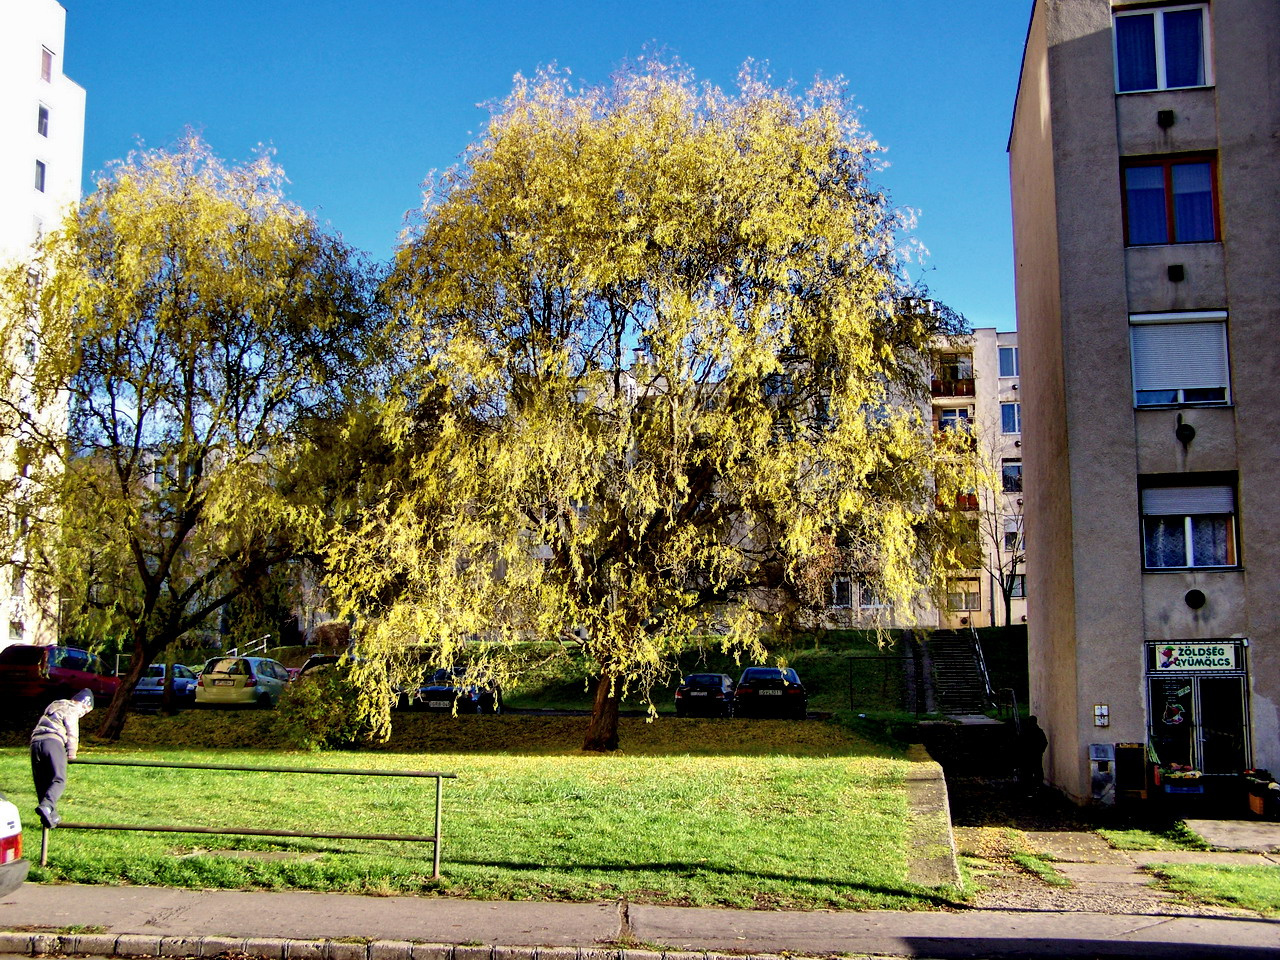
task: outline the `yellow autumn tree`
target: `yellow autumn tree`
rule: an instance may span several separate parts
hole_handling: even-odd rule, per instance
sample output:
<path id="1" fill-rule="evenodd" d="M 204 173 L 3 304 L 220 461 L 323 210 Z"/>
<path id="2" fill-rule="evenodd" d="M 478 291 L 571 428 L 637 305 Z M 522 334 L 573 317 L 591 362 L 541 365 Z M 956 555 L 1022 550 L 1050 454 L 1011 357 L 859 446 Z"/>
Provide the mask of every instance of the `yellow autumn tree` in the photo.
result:
<path id="1" fill-rule="evenodd" d="M 221 162 L 200 138 L 190 133 L 171 149 L 142 150 L 114 166 L 59 227 L 40 240 L 29 260 L 0 275 L 0 423 L 22 450 L 23 469 L 3 485 L 5 513 L 21 517 L 19 551 L 32 588 L 55 600 L 64 641 L 95 644 L 133 656 L 101 727 L 104 735 L 119 735 L 132 687 L 150 662 L 189 630 L 215 624 L 220 610 L 260 582 L 269 570 L 309 549 L 314 501 L 300 466 L 311 422 L 337 413 L 369 319 L 370 276 L 347 246 L 283 197 L 283 172 L 265 153 L 237 166 Z"/>
<path id="2" fill-rule="evenodd" d="M 383 413 L 385 435 L 402 451 L 404 467 L 366 506 L 362 524 L 334 546 L 332 587 L 348 608 L 362 615 L 361 643 L 374 658 L 424 646 L 439 665 L 466 660 L 477 674 L 503 679 L 522 640 L 575 635 L 598 678 L 585 749 L 614 749 L 621 697 L 644 696 L 690 642 L 713 643 L 754 661 L 828 602 L 832 555 L 873 577 L 881 596 L 906 600 L 937 586 L 940 559 L 952 548 L 951 518 L 934 507 L 959 481 L 956 457 L 936 447 L 923 412 L 927 345 L 955 317 L 907 288 L 897 244 L 902 221 L 870 179 L 878 147 L 862 131 L 840 84 L 821 81 L 802 94 L 772 88 L 748 66 L 735 93 L 700 84 L 680 65 L 652 61 L 621 73 L 607 86 L 579 87 L 552 69 L 518 82 L 460 165 L 431 183 L 420 221 L 399 249 L 387 291 L 398 361 Z"/>

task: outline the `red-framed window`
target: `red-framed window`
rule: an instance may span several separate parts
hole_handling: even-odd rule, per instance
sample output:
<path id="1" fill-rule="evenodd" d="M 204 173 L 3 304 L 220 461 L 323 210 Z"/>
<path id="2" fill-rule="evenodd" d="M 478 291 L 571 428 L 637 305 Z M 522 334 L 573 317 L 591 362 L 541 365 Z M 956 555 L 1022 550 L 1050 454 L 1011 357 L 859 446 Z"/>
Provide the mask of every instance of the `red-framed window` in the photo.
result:
<path id="1" fill-rule="evenodd" d="M 1145 245 L 1218 241 L 1219 236 L 1216 164 L 1213 155 L 1188 155 L 1176 157 L 1133 158 L 1123 161 L 1121 173 L 1125 200 L 1126 245 Z"/>

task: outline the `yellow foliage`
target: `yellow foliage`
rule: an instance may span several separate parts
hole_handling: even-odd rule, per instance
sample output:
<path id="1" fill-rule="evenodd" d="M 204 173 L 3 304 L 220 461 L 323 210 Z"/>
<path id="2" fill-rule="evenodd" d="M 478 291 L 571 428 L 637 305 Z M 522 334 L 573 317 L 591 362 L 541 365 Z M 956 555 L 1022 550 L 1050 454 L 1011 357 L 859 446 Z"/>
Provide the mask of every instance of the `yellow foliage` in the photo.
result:
<path id="1" fill-rule="evenodd" d="M 351 611 L 361 615 L 365 650 L 382 655 L 421 643 L 439 664 L 471 659 L 483 675 L 504 677 L 515 640 L 575 633 L 608 692 L 646 691 L 691 636 L 711 634 L 747 660 L 765 658 L 764 638 L 802 624 L 826 598 L 814 572 L 839 562 L 874 576 L 886 598 L 907 602 L 938 584 L 933 558 L 948 549 L 948 531 L 933 509 L 937 492 L 958 483 L 959 461 L 935 446 L 922 411 L 926 349 L 947 316 L 906 289 L 897 252 L 898 215 L 869 179 L 878 146 L 862 132 L 839 84 L 820 81 L 803 94 L 771 88 L 748 66 L 735 93 L 700 84 L 681 66 L 649 62 L 603 86 L 578 89 L 554 70 L 519 79 L 461 165 L 434 180 L 418 223 L 399 250 L 388 291 L 400 375 L 386 408 L 386 434 L 405 444 L 406 475 L 369 508 L 362 528 L 334 545 L 332 586 Z"/>

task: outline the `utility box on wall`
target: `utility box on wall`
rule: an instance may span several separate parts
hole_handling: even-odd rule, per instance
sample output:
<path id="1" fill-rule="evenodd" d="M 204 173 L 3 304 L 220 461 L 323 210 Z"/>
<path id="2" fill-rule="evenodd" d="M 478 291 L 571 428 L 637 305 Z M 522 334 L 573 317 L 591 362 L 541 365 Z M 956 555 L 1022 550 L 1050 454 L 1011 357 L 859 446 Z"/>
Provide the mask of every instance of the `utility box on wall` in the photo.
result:
<path id="1" fill-rule="evenodd" d="M 1116 749 L 1113 743 L 1095 743 L 1089 745 L 1089 750 L 1092 796 L 1093 800 L 1108 805 L 1114 805 L 1116 797 L 1116 778 L 1115 773 Z"/>

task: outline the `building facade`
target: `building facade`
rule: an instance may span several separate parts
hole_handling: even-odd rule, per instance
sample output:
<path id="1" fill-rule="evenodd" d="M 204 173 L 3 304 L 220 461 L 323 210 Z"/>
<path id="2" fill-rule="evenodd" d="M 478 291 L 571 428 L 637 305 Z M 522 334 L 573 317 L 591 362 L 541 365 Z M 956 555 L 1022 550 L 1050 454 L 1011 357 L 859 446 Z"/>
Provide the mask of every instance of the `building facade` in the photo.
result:
<path id="1" fill-rule="evenodd" d="M 1045 767 L 1050 781 L 1076 800 L 1105 799 L 1108 747 L 1131 744 L 1152 749 L 1162 767 L 1179 763 L 1212 778 L 1280 764 L 1280 514 L 1273 488 L 1280 470 L 1272 385 L 1280 364 L 1276 332 L 1280 327 L 1280 5 L 1273 0 L 1161 3 L 1112 0 L 1034 0 L 1009 142 L 1026 451 L 1028 582 L 1031 703 L 1050 737 Z"/>
<path id="2" fill-rule="evenodd" d="M 44 231 L 55 228 L 68 208 L 80 197 L 85 106 L 85 91 L 63 74 L 65 9 L 53 0 L 24 0 L 0 5 L 0 159 L 0 261 L 7 265 L 28 255 L 34 242 Z M 23 553 L 20 549 L 0 564 L 0 647 L 13 642 L 53 642 L 56 635 L 56 611 L 48 600 L 39 600 L 28 587 Z M 0 437 L 0 480 L 8 498 L 4 521 L 19 533 L 27 519 L 19 503 L 25 458 L 21 437 Z M 34 351 L 36 341 L 32 337 L 29 350 Z"/>
<path id="3" fill-rule="evenodd" d="M 875 624 L 900 628 L 961 629 L 1026 623 L 1026 587 L 1019 350 L 1016 332 L 980 327 L 968 335 L 937 344 L 933 354 L 930 411 L 934 432 L 960 431 L 970 435 L 986 481 L 954 504 L 938 503 L 938 509 L 955 509 L 965 513 L 973 529 L 972 564 L 950 574 L 946 602 L 939 608 L 925 602 L 905 610 L 886 607 L 855 571 L 837 570 L 832 585 L 832 604 L 828 619 L 830 626 L 864 627 Z"/>

